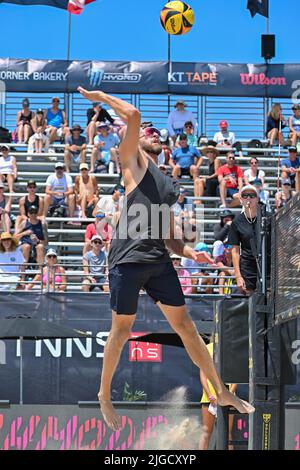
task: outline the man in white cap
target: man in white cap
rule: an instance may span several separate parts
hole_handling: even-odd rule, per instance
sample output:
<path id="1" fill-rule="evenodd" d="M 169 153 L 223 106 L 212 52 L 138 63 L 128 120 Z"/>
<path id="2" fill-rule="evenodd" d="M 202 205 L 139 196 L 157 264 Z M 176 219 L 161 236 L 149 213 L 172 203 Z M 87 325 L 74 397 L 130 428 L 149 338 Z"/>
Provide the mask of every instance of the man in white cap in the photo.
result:
<path id="1" fill-rule="evenodd" d="M 189 121 L 191 122 L 197 135 L 197 123 L 195 118 L 192 112 L 186 110 L 186 104 L 184 100 L 178 100 L 175 104 L 175 109 L 169 113 L 167 125 L 170 137 L 173 139 L 174 144 L 175 144 L 177 137 L 184 132 L 184 127 L 185 123 Z"/>
<path id="2" fill-rule="evenodd" d="M 55 165 L 55 173 L 48 176 L 46 181 L 46 185 L 44 207 L 44 216 L 47 216 L 50 205 L 57 206 L 61 206 L 66 205 L 69 210 L 69 217 L 74 217 L 75 205 L 75 197 L 72 179 L 70 175 L 64 172 L 64 163 L 58 161 Z"/>

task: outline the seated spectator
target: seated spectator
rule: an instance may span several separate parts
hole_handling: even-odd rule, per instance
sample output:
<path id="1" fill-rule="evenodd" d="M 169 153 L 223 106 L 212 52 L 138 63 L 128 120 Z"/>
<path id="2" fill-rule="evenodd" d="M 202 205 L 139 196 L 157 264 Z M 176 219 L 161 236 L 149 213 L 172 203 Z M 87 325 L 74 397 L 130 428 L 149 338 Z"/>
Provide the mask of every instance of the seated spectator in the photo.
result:
<path id="1" fill-rule="evenodd" d="M 222 166 L 218 169 L 219 191 L 220 193 L 221 203 L 220 207 L 226 207 L 226 197 L 231 197 L 233 200 L 229 207 L 234 207 L 240 205 L 239 195 L 239 191 L 243 185 L 243 170 L 239 166 L 235 165 L 235 156 L 233 151 L 228 151 L 226 158 L 226 164 Z"/>
<path id="2" fill-rule="evenodd" d="M 229 233 L 230 227 L 235 216 L 233 212 L 227 209 L 221 212 L 220 213 L 220 222 L 219 224 L 215 224 L 214 229 L 214 237 L 216 241 L 220 241 L 224 243 L 227 241 Z"/>
<path id="3" fill-rule="evenodd" d="M 69 212 L 69 216 L 70 218 L 74 217 L 75 205 L 75 197 L 72 179 L 70 175 L 64 172 L 64 164 L 58 161 L 55 165 L 55 173 L 48 176 L 46 183 L 46 191 L 44 206 L 44 216 L 47 216 L 49 207 L 52 206 L 50 210 L 60 207 L 64 209 L 67 205 Z M 73 224 L 73 222 L 68 222 L 68 224 Z M 62 217 L 64 211 L 62 211 Z"/>
<path id="4" fill-rule="evenodd" d="M 104 245 L 101 236 L 96 234 L 92 237 L 91 241 L 91 245 L 92 249 L 84 254 L 83 261 L 84 273 L 89 276 L 84 277 L 82 284 L 82 290 L 85 292 L 89 292 L 93 291 L 97 286 L 103 291 L 108 292 L 108 285 L 103 285 L 106 279 L 107 266 L 107 258 L 105 253 L 103 250 Z"/>
<path id="5" fill-rule="evenodd" d="M 125 188 L 119 184 L 114 187 L 112 195 L 102 195 L 99 200 L 93 212 L 93 216 L 96 216 L 97 213 L 104 213 L 107 221 L 114 227 L 115 227 L 119 218 L 120 213 L 123 207 L 123 198 L 125 194 Z"/>
<path id="6" fill-rule="evenodd" d="M 99 198 L 99 194 L 96 177 L 88 174 L 89 166 L 85 163 L 80 163 L 80 175 L 76 176 L 75 181 L 75 188 L 76 202 L 80 205 L 81 209 L 81 218 L 92 217 L 92 213 L 95 208 Z"/>
<path id="7" fill-rule="evenodd" d="M 201 149 L 202 154 L 207 157 L 208 161 L 208 176 L 201 176 L 195 180 L 194 191 L 196 197 L 202 197 L 203 195 L 211 197 L 215 197 L 217 195 L 218 181 L 218 170 L 221 165 L 221 161 L 217 158 L 220 152 L 213 146 L 208 146 Z"/>
<path id="8" fill-rule="evenodd" d="M 38 154 L 42 154 L 43 148 L 45 152 L 48 152 L 49 146 L 49 138 L 46 134 L 47 121 L 44 116 L 44 112 L 42 109 L 38 109 L 35 116 L 31 119 L 31 126 L 34 134 L 30 138 L 28 144 L 28 153 L 33 153 L 34 151 Z M 31 156 L 26 158 L 30 161 Z"/>
<path id="9" fill-rule="evenodd" d="M 175 218 L 184 216 L 184 212 L 188 211 L 189 213 L 194 211 L 194 206 L 192 200 L 190 200 L 187 196 L 187 191 L 184 187 L 180 187 L 179 191 L 179 195 L 177 200 L 175 204 L 172 207 L 172 211 L 174 214 Z"/>
<path id="10" fill-rule="evenodd" d="M 18 246 L 18 241 L 8 232 L 3 232 L 0 237 L 0 290 L 5 291 L 9 291 L 18 288 L 21 277 L 20 273 L 23 273 L 25 268 L 24 265 L 24 258 L 21 250 Z M 8 284 L 4 284 L 5 281 Z"/>
<path id="11" fill-rule="evenodd" d="M 38 209 L 38 214 L 37 214 L 39 218 L 43 218 L 44 210 L 44 198 L 36 194 L 37 186 L 35 180 L 29 180 L 27 183 L 27 189 L 28 195 L 24 196 L 19 199 L 19 211 L 20 215 L 18 215 L 15 224 L 15 233 L 19 232 L 20 223 L 23 221 L 28 219 L 28 210 L 30 206 L 36 206 Z"/>
<path id="12" fill-rule="evenodd" d="M 191 275 L 197 274 L 199 272 L 199 268 L 206 267 L 207 267 L 207 263 L 199 263 L 193 260 L 188 258 L 182 257 L 181 260 L 181 265 L 187 270 L 188 270 Z M 204 252 L 208 253 L 209 256 L 211 253 L 206 243 L 202 242 L 198 242 L 200 243 L 197 243 L 194 249 L 195 251 Z"/>
<path id="13" fill-rule="evenodd" d="M 282 177 L 284 179 L 290 179 L 292 187 L 296 189 L 296 192 L 300 191 L 300 159 L 297 155 L 297 147 L 291 147 L 287 150 L 289 150 L 289 157 L 282 160 L 281 159 Z M 0 165 L 0 172 L 1 170 L 1 163 Z"/>
<path id="14" fill-rule="evenodd" d="M 14 183 L 17 178 L 17 169 L 16 160 L 14 156 L 9 155 L 10 148 L 6 145 L 2 145 L 0 149 L 2 155 L 0 158 L 0 179 L 3 183 L 7 183 L 10 194 L 14 192 Z"/>
<path id="15" fill-rule="evenodd" d="M 234 275 L 235 272 L 233 267 L 232 256 L 231 250 L 232 246 L 227 244 L 228 243 L 223 244 L 223 242 L 219 240 L 214 243 L 213 248 L 213 257 L 216 264 L 221 269 L 218 275 L 217 281 L 219 286 L 218 290 L 220 295 L 230 295 L 237 287 L 232 287 L 234 283 Z M 228 278 L 231 275 L 233 279 Z"/>
<path id="16" fill-rule="evenodd" d="M 271 208 L 269 198 L 269 191 L 263 189 L 263 183 L 261 179 L 257 178 L 251 183 L 256 189 L 258 194 L 259 201 L 260 203 L 265 205 L 266 207 L 267 212 L 271 212 Z"/>
<path id="17" fill-rule="evenodd" d="M 274 103 L 271 110 L 268 114 L 267 123 L 267 128 L 266 135 L 269 140 L 269 146 L 273 146 L 277 140 L 278 140 L 281 145 L 285 145 L 284 137 L 282 131 L 286 126 L 287 122 L 282 115 L 282 106 L 278 103 Z"/>
<path id="18" fill-rule="evenodd" d="M 186 122 L 191 121 L 193 125 L 195 130 L 195 134 L 197 134 L 197 125 L 196 120 L 192 112 L 186 110 L 186 103 L 182 100 L 178 100 L 175 105 L 175 110 L 170 112 L 168 118 L 168 125 L 167 125 L 170 137 L 173 139 L 174 145 L 178 136 L 184 132 L 184 126 Z"/>
<path id="19" fill-rule="evenodd" d="M 225 120 L 221 120 L 219 124 L 220 130 L 220 131 L 215 134 L 213 139 L 217 144 L 218 147 L 233 147 L 236 142 L 235 134 L 233 132 L 229 132 L 228 129 L 228 122 Z"/>
<path id="20" fill-rule="evenodd" d="M 291 183 L 290 179 L 286 178 L 287 179 L 282 179 L 281 186 L 281 190 L 277 191 L 275 195 L 275 199 L 276 209 L 279 209 L 283 207 L 296 195 L 296 191 L 292 191 Z"/>
<path id="21" fill-rule="evenodd" d="M 169 162 L 172 168 L 172 176 L 175 178 L 185 175 L 190 176 L 195 180 L 198 175 L 198 169 L 201 164 L 202 160 L 199 152 L 196 147 L 189 146 L 187 140 L 186 134 L 181 134 L 179 137 L 180 148 L 173 149 L 172 157 Z"/>
<path id="22" fill-rule="evenodd" d="M 251 184 L 253 184 L 253 181 L 258 178 L 262 181 L 262 185 L 264 186 L 265 171 L 259 169 L 258 166 L 259 163 L 257 158 L 253 156 L 250 160 L 250 168 L 244 171 L 244 181 L 246 185 Z"/>
<path id="23" fill-rule="evenodd" d="M 33 132 L 32 129 L 31 125 L 31 121 L 34 116 L 34 111 L 33 113 L 30 109 L 30 103 L 27 97 L 22 101 L 22 105 L 23 109 L 17 113 L 17 125 L 18 143 L 23 143 L 27 144 L 29 139 Z"/>
<path id="24" fill-rule="evenodd" d="M 96 124 L 100 122 L 105 122 L 107 121 L 114 125 L 114 120 L 108 112 L 108 111 L 103 108 L 101 104 L 102 103 L 95 102 L 93 103 L 92 104 L 92 108 L 87 109 L 87 126 L 86 133 L 88 137 L 89 143 L 89 145 L 93 145 L 94 141 L 94 137 L 96 136 Z"/>
<path id="25" fill-rule="evenodd" d="M 59 105 L 60 101 L 58 97 L 54 97 L 52 100 L 52 107 L 47 109 L 44 113 L 44 116 L 47 122 L 46 133 L 50 140 L 50 143 L 52 143 L 59 138 L 62 138 L 68 136 L 69 132 L 68 124 L 65 111 L 60 109 L 59 110 Z"/>
<path id="26" fill-rule="evenodd" d="M 30 290 L 39 283 L 42 282 L 43 288 L 47 291 L 65 292 L 67 285 L 66 286 L 67 280 L 65 273 L 65 269 L 57 264 L 57 254 L 54 249 L 50 248 L 46 253 L 45 260 L 46 265 L 47 266 L 43 267 L 42 274 L 38 274 L 33 278 L 32 282 L 26 286 L 26 290 Z"/>
<path id="27" fill-rule="evenodd" d="M 66 171 L 68 174 L 71 170 L 71 162 L 78 164 L 81 163 L 85 163 L 86 159 L 86 139 L 84 136 L 80 135 L 83 131 L 79 125 L 75 124 L 70 131 L 70 135 L 67 136 L 65 140 L 65 146 L 64 159 Z"/>
<path id="28" fill-rule="evenodd" d="M 1 228 L 3 232 L 10 232 L 11 222 L 10 214 L 12 202 L 12 197 L 10 196 L 5 196 L 4 193 L 4 184 L 0 179 L 0 228 Z"/>
<path id="29" fill-rule="evenodd" d="M 172 254 L 171 257 L 173 265 L 177 273 L 184 295 L 188 295 L 192 293 L 192 286 L 190 273 L 186 270 L 182 268 L 181 263 L 181 257 L 175 254 Z"/>
<path id="30" fill-rule="evenodd" d="M 213 287 L 214 279 L 212 275 L 212 271 L 207 268 L 208 263 L 197 263 L 196 261 L 185 258 L 182 258 L 182 266 L 189 271 L 192 277 L 192 294 L 200 293 L 204 293 L 209 294 L 213 293 Z M 195 251 L 204 252 L 208 253 L 208 255 L 212 255 L 206 243 L 202 242 L 198 242 L 194 249 Z"/>
<path id="31" fill-rule="evenodd" d="M 94 140 L 94 147 L 92 151 L 91 158 L 91 168 L 90 172 L 93 173 L 98 171 L 100 166 L 104 167 L 105 172 L 114 173 L 114 164 L 116 167 L 117 173 L 120 174 L 120 169 L 118 153 L 118 147 L 120 142 L 119 138 L 116 134 L 109 132 L 109 126 L 105 123 L 102 122 L 97 124 L 97 134 Z"/>
<path id="32" fill-rule="evenodd" d="M 24 258 L 26 263 L 29 263 L 30 258 L 33 263 L 43 264 L 44 256 L 44 248 L 47 243 L 48 238 L 46 221 L 38 219 L 38 207 L 33 205 L 28 208 L 28 216 L 27 220 L 23 220 L 20 225 L 19 230 L 14 236 L 20 241 L 23 253 Z"/>
<path id="33" fill-rule="evenodd" d="M 295 103 L 292 107 L 293 114 L 294 115 L 289 117 L 288 121 L 290 132 L 289 138 L 291 139 L 292 146 L 297 146 L 297 142 L 300 137 L 300 105 Z"/>
<path id="34" fill-rule="evenodd" d="M 187 136 L 188 145 L 195 147 L 197 147 L 198 143 L 198 139 L 197 137 L 194 133 L 194 127 L 192 121 L 188 121 L 184 124 L 184 128 L 183 133 L 185 133 Z M 176 140 L 176 147 L 180 147 L 179 136 L 178 136 Z"/>
<path id="35" fill-rule="evenodd" d="M 91 250 L 92 247 L 91 242 L 93 235 L 100 235 L 103 241 L 106 251 L 108 252 L 110 242 L 112 238 L 113 233 L 113 229 L 109 224 L 104 212 L 98 211 L 95 217 L 95 222 L 87 225 L 85 235 L 85 242 L 83 250 L 83 256 L 87 252 Z"/>

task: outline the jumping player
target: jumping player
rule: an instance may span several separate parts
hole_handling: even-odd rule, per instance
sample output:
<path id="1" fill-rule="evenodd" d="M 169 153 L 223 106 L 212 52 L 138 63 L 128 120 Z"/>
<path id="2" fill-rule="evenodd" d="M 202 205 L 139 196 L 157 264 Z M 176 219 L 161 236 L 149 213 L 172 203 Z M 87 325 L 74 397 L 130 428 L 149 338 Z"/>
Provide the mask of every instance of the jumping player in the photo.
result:
<path id="1" fill-rule="evenodd" d="M 116 113 L 127 125 L 126 133 L 120 145 L 120 160 L 126 192 L 123 209 L 112 241 L 108 260 L 112 315 L 112 327 L 104 349 L 104 354 L 100 390 L 98 396 L 103 416 L 108 426 L 115 430 L 120 429 L 121 421 L 112 404 L 110 395 L 112 379 L 119 361 L 122 350 L 129 337 L 136 315 L 139 292 L 142 286 L 158 305 L 171 326 L 180 337 L 192 361 L 201 369 L 213 386 L 220 406 L 234 406 L 240 413 L 250 413 L 255 410 L 251 405 L 229 392 L 219 377 L 206 347 L 188 313 L 179 280 L 166 248 L 177 254 L 201 263 L 214 263 L 207 253 L 197 252 L 177 238 L 171 206 L 176 202 L 179 193 L 177 185 L 171 178 L 163 174 L 156 165 L 157 159 L 162 149 L 159 138 L 159 131 L 151 126 L 141 131 L 139 111 L 132 105 L 122 100 L 99 91 L 89 92 L 79 86 L 78 91 L 87 99 L 93 102 L 102 102 L 114 109 Z"/>

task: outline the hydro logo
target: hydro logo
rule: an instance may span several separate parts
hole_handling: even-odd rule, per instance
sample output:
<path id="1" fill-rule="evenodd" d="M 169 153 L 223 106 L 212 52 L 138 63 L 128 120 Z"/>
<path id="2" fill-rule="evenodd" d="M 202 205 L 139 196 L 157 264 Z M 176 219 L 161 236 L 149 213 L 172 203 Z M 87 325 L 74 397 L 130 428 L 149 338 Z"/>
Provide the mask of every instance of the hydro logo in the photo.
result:
<path id="1" fill-rule="evenodd" d="M 142 77 L 142 75 L 138 73 L 132 73 L 106 72 L 102 69 L 92 64 L 89 70 L 88 74 L 90 81 L 90 85 L 94 87 L 98 86 L 102 83 L 139 83 Z"/>

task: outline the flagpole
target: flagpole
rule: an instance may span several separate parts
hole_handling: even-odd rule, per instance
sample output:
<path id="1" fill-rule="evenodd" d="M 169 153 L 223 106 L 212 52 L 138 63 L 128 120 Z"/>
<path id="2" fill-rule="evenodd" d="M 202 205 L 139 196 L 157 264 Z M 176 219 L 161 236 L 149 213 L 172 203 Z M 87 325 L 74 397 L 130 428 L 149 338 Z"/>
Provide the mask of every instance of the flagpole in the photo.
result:
<path id="1" fill-rule="evenodd" d="M 70 54 L 71 38 L 71 16 L 72 16 L 70 12 L 68 14 L 68 31 L 67 48 L 67 59 L 69 62 L 70 58 Z"/>
<path id="2" fill-rule="evenodd" d="M 171 35 L 169 34 L 167 34 L 168 38 L 168 83 L 169 81 L 169 76 L 171 75 L 172 71 L 171 54 Z M 170 111 L 170 93 L 168 93 L 168 114 Z"/>

